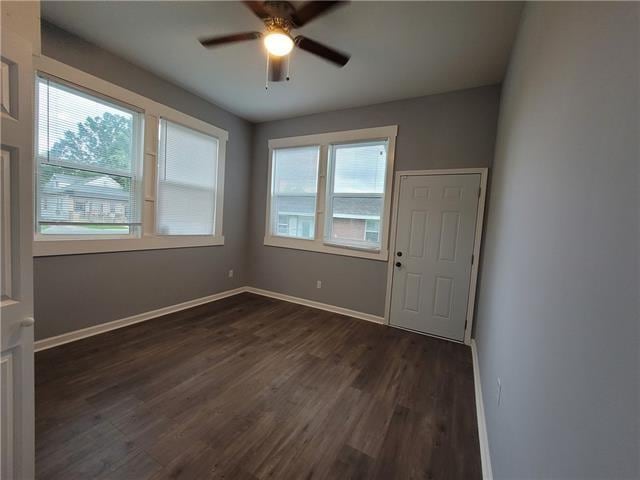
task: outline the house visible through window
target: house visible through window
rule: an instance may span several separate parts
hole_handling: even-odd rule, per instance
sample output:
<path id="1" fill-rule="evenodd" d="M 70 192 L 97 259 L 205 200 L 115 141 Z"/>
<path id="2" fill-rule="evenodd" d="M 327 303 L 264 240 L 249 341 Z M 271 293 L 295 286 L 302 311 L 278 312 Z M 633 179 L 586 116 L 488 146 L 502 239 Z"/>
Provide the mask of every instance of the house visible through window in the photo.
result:
<path id="1" fill-rule="evenodd" d="M 364 239 L 366 242 L 377 243 L 379 242 L 379 236 L 380 220 L 366 220 L 365 225 L 365 237 Z"/>
<path id="2" fill-rule="evenodd" d="M 319 147 L 315 146 L 308 147 L 276 149 L 273 153 L 272 173 L 271 220 L 273 235 L 306 239 L 313 239 L 315 235 L 315 228 L 317 193 L 317 184 Z"/>
<path id="3" fill-rule="evenodd" d="M 278 217 L 278 228 L 277 230 L 279 235 L 297 237 L 308 238 L 312 237 L 314 221 L 313 216 L 295 215 L 284 215 L 280 214 Z"/>
<path id="4" fill-rule="evenodd" d="M 140 223 L 141 167 L 141 114 L 137 112 L 80 89 L 42 77 L 38 77 L 37 146 L 37 232 L 46 235 L 126 235 L 136 232 Z"/>
<path id="5" fill-rule="evenodd" d="M 332 145 L 329 160 L 329 173 L 327 199 L 327 217 L 325 231 L 325 241 L 335 244 L 368 249 L 380 249 L 379 225 L 383 210 L 384 201 L 387 155 L 387 142 L 374 142 Z"/>

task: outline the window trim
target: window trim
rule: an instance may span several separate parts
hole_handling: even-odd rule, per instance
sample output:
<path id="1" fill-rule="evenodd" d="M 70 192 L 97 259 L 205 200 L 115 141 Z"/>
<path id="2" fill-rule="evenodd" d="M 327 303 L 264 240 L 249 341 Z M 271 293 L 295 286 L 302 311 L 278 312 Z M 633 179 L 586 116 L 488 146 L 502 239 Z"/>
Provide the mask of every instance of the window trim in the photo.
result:
<path id="1" fill-rule="evenodd" d="M 387 126 L 274 139 L 268 140 L 269 157 L 268 166 L 264 245 L 355 257 L 383 261 L 388 261 L 389 236 L 395 153 L 395 147 L 398 125 Z M 328 193 L 328 165 L 331 145 L 338 144 L 374 141 L 383 139 L 387 141 L 387 162 L 383 209 L 383 215 L 380 221 L 380 250 L 375 250 L 332 243 L 324 239 L 326 202 Z M 272 183 L 274 150 L 281 148 L 299 147 L 320 145 L 320 152 L 318 174 L 318 187 L 316 207 L 316 223 L 314 239 L 293 238 L 274 235 L 271 228 Z"/>
<path id="2" fill-rule="evenodd" d="M 227 131 L 97 77 L 45 56 L 34 57 L 35 71 L 32 79 L 35 92 L 37 75 L 42 75 L 104 98 L 117 104 L 140 110 L 143 116 L 141 133 L 143 137 L 142 155 L 141 224 L 138 235 L 106 236 L 92 236 L 88 239 L 86 235 L 60 236 L 49 236 L 37 233 L 37 225 L 34 218 L 33 230 L 34 234 L 33 251 L 34 256 L 62 255 L 193 247 L 224 245 L 223 224 L 225 163 L 228 138 Z M 155 212 L 159 121 L 161 117 L 218 138 L 218 154 L 215 219 L 215 235 L 155 235 Z M 34 196 L 37 187 L 34 177 Z M 37 151 L 33 162 L 38 162 Z M 37 123 L 37 113 L 33 121 Z"/>

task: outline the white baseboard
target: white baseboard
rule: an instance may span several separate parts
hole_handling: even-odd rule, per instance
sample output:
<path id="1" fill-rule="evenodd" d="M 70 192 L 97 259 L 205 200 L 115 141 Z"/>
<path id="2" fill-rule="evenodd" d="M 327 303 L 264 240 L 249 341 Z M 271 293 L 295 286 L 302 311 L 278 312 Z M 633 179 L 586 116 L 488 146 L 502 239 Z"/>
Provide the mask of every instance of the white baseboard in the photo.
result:
<path id="1" fill-rule="evenodd" d="M 384 319 L 383 317 L 370 314 L 332 305 L 297 297 L 257 288 L 253 287 L 246 287 L 246 291 L 252 293 L 277 299 L 310 307 L 331 312 L 364 320 L 379 324 L 384 324 Z"/>
<path id="2" fill-rule="evenodd" d="M 252 287 L 241 287 L 230 290 L 150 311 L 124 318 L 36 341 L 33 348 L 37 352 L 116 329 L 121 328 L 172 313 L 187 309 L 242 293 L 248 292 L 307 306 L 381 324 L 385 322 L 383 318 L 378 316 L 318 302 Z"/>
<path id="3" fill-rule="evenodd" d="M 471 339 L 471 345 L 474 377 L 475 395 L 478 430 L 481 458 L 483 480 L 493 480 L 490 452 L 486 424 L 479 367 L 477 348 L 475 339 Z"/>
<path id="4" fill-rule="evenodd" d="M 219 293 L 150 311 L 124 318 L 78 330 L 36 341 L 33 349 L 37 352 L 102 333 L 145 321 L 165 315 L 183 310 L 232 296 L 246 291 L 245 287 L 240 287 L 235 289 L 224 291 Z"/>

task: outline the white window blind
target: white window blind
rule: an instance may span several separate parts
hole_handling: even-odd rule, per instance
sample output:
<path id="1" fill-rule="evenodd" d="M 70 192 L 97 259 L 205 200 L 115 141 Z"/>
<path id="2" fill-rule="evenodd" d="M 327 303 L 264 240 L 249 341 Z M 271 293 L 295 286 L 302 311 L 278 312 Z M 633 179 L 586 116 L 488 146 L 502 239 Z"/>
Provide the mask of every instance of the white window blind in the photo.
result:
<path id="1" fill-rule="evenodd" d="M 379 229 L 383 212 L 387 163 L 387 141 L 372 142 L 332 145 L 330 149 L 328 186 L 327 191 L 327 212 L 325 228 L 325 242 L 334 244 L 379 251 L 381 245 Z"/>
<path id="2" fill-rule="evenodd" d="M 277 149 L 273 150 L 272 169 L 272 190 L 270 212 L 271 235 L 310 239 L 315 237 L 316 210 L 318 179 L 319 146 L 298 147 Z"/>
<path id="3" fill-rule="evenodd" d="M 221 232 L 215 232 L 216 193 L 218 162 L 218 139 L 214 137 L 165 119 L 160 119 L 160 128 L 158 158 L 157 208 L 157 233 L 163 235 L 213 235 Z"/>
<path id="4" fill-rule="evenodd" d="M 39 75 L 37 82 L 37 227 L 38 233 L 48 235 L 125 235 L 133 233 L 138 229 L 141 219 L 142 140 L 141 135 L 142 113 L 90 92 Z"/>

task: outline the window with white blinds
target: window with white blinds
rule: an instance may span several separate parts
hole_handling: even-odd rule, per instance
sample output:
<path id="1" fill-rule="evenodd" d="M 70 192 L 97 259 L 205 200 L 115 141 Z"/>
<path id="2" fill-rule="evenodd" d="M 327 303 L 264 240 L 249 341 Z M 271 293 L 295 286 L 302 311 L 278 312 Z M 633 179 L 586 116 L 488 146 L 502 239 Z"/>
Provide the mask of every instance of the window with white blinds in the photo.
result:
<path id="1" fill-rule="evenodd" d="M 156 224 L 156 233 L 160 235 L 215 235 L 221 232 L 215 232 L 218 164 L 218 138 L 164 119 L 160 119 L 160 127 L 158 153 Z"/>
<path id="2" fill-rule="evenodd" d="M 276 149 L 273 151 L 272 170 L 272 190 L 270 210 L 271 214 L 271 234 L 277 236 L 310 239 L 315 238 L 316 208 L 317 199 L 319 146 L 306 146 L 304 147 Z"/>
<path id="3" fill-rule="evenodd" d="M 388 259 L 388 237 L 395 142 L 398 126 L 385 126 L 358 130 L 307 135 L 269 140 L 270 156 L 269 192 L 264 245 L 290 248 L 379 260 Z"/>
<path id="4" fill-rule="evenodd" d="M 380 141 L 334 145 L 330 146 L 326 208 L 325 241 L 333 244 L 373 250 L 380 250 L 380 221 L 383 215 L 387 160 L 387 141 Z"/>
<path id="5" fill-rule="evenodd" d="M 37 76 L 37 118 L 36 122 L 37 184 L 36 193 L 37 233 L 44 235 L 99 236 L 130 235 L 138 233 L 141 220 L 142 159 L 142 114 L 138 111 L 94 93 L 44 76 Z"/>

